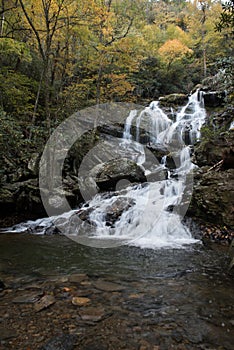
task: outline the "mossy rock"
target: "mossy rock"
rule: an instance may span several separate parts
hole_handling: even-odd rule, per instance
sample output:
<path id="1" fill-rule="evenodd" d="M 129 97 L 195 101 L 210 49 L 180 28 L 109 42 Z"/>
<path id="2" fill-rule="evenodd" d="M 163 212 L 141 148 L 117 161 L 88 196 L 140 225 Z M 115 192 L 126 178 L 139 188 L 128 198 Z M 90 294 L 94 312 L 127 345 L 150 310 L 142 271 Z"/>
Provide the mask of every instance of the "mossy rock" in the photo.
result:
<path id="1" fill-rule="evenodd" d="M 185 105 L 188 101 L 188 95 L 184 94 L 175 93 L 173 94 L 172 94 L 165 96 L 159 98 L 160 105 L 163 106 L 172 107 L 177 106 L 181 106 Z"/>

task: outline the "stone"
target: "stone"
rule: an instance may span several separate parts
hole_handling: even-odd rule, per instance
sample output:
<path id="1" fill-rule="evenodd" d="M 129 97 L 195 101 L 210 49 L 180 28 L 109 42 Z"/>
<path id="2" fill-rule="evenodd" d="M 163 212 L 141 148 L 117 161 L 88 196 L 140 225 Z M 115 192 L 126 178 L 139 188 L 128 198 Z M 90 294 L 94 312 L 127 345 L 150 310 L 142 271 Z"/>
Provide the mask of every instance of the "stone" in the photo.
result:
<path id="1" fill-rule="evenodd" d="M 42 310 L 47 308 L 55 303 L 56 300 L 55 299 L 53 295 L 46 295 L 42 297 L 39 301 L 35 303 L 34 308 L 36 312 L 38 312 Z"/>
<path id="2" fill-rule="evenodd" d="M 5 288 L 5 287 L 4 283 L 0 280 L 0 291 L 4 290 Z"/>
<path id="3" fill-rule="evenodd" d="M 95 289 L 96 288 L 103 291 L 110 292 L 121 291 L 125 288 L 119 284 L 118 284 L 111 282 L 100 280 L 94 282 Z"/>
<path id="4" fill-rule="evenodd" d="M 90 304 L 91 301 L 92 300 L 86 297 L 73 297 L 72 300 L 72 304 L 76 306 L 87 306 L 85 305 Z"/>
<path id="5" fill-rule="evenodd" d="M 104 309 L 102 308 L 92 308 L 88 307 L 90 308 L 86 308 L 83 310 L 79 311 L 79 314 L 82 320 L 88 322 L 99 322 L 105 318 L 107 317 L 107 316 Z"/>
<path id="6" fill-rule="evenodd" d="M 42 294 L 44 293 L 39 291 L 35 291 L 37 292 L 26 293 L 17 297 L 12 300 L 13 303 L 18 304 L 29 304 L 37 302 Z"/>
<path id="7" fill-rule="evenodd" d="M 176 93 L 172 94 L 165 96 L 159 98 L 160 105 L 170 107 L 177 106 L 181 106 L 185 105 L 188 101 L 188 95 L 184 94 L 183 94 Z"/>
<path id="8" fill-rule="evenodd" d="M 224 91 L 212 91 L 210 92 L 205 92 L 203 95 L 205 106 L 206 107 L 216 107 L 222 105 L 225 101 L 226 96 L 226 92 Z"/>
<path id="9" fill-rule="evenodd" d="M 75 348 L 75 344 L 77 340 L 77 336 L 75 335 L 67 334 L 63 334 L 58 336 L 57 336 L 50 339 L 46 344 L 39 348 L 39 350 L 72 350 Z"/>
<path id="10" fill-rule="evenodd" d="M 7 328 L 0 326 L 0 341 L 7 340 L 7 339 L 16 338 L 17 336 L 16 332 L 15 331 L 15 330 Z"/>
<path id="11" fill-rule="evenodd" d="M 214 171 L 209 171 L 204 173 L 200 179 L 194 181 L 194 184 L 191 202 L 188 211 L 188 215 L 191 216 L 200 218 L 213 224 L 223 225 L 227 225 L 229 228 L 234 229 L 234 190 L 233 186 L 234 180 L 234 169 L 229 169 L 229 170 L 220 172 Z"/>
<path id="12" fill-rule="evenodd" d="M 88 276 L 85 274 L 73 274 L 68 277 L 68 281 L 72 283 L 80 283 L 88 279 Z"/>
<path id="13" fill-rule="evenodd" d="M 135 202 L 133 199 L 125 197 L 118 197 L 113 203 L 106 208 L 105 213 L 102 214 L 106 216 L 105 217 L 106 225 L 112 227 L 113 227 L 115 223 L 120 217 L 123 213 L 123 212 L 127 210 L 135 204 Z M 93 212 L 94 208 L 90 207 L 92 208 L 82 209 L 80 210 L 77 215 L 81 220 L 86 221 L 90 224 L 91 224 L 95 225 L 95 221 L 94 223 L 90 218 L 90 214 Z"/>
<path id="14" fill-rule="evenodd" d="M 97 186 L 102 190 L 107 190 L 114 189 L 118 182 L 119 181 L 124 179 L 129 181 L 133 183 L 140 183 L 148 181 L 145 176 L 143 168 L 138 165 L 133 161 L 129 159 L 125 158 L 118 158 L 109 161 L 103 164 L 97 175 L 96 180 Z"/>

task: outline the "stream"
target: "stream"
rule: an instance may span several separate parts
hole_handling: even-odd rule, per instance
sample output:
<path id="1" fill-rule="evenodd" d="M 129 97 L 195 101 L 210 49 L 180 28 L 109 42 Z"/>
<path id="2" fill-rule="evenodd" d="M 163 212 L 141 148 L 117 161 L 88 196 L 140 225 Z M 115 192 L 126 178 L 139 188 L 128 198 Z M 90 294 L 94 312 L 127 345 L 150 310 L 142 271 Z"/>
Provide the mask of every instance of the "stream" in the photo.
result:
<path id="1" fill-rule="evenodd" d="M 78 334 L 78 345 L 73 349 L 144 349 L 169 349 L 233 349 L 234 312 L 233 277 L 228 271 L 228 258 L 223 249 L 203 246 L 200 242 L 183 249 L 143 249 L 125 246 L 108 249 L 93 248 L 77 244 L 64 236 L 47 236 L 23 234 L 2 234 L 0 238 L 0 258 L 1 278 L 11 291 L 0 298 L 0 331 L 2 324 L 20 334 L 17 338 L 3 341 L 1 349 L 40 349 L 39 345 L 52 336 L 61 333 Z M 31 304 L 14 304 L 16 297 L 27 295 L 29 291 L 42 290 L 46 293 L 53 293 L 57 303 L 36 314 Z M 80 321 L 80 310 L 92 318 L 93 310 L 104 312 L 107 318 L 92 322 Z M 78 307 L 71 304 L 72 297 L 76 295 L 90 297 L 92 309 L 88 306 Z M 72 278 L 84 274 L 88 277 L 85 283 L 81 283 Z M 105 287 L 105 283 L 111 283 L 121 287 L 120 290 Z"/>

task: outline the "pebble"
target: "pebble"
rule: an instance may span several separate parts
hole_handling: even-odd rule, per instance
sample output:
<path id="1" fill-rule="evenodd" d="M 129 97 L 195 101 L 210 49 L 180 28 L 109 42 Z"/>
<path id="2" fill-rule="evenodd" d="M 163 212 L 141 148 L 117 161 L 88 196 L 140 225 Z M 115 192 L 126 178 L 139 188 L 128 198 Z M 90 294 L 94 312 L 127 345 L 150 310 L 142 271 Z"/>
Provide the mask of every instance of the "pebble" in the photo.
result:
<path id="1" fill-rule="evenodd" d="M 91 301 L 91 299 L 84 297 L 73 297 L 72 300 L 72 304 L 78 306 L 84 306 L 90 303 Z"/>

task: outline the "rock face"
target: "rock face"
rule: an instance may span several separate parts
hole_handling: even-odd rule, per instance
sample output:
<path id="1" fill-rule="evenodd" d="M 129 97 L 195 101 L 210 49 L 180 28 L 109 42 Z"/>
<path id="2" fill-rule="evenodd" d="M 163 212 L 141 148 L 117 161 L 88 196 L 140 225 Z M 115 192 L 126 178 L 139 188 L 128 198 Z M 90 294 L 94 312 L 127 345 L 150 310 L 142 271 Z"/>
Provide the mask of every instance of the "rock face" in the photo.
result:
<path id="1" fill-rule="evenodd" d="M 214 224 L 228 227 L 234 229 L 234 192 L 233 188 L 234 178 L 234 132 L 230 129 L 230 125 L 233 119 L 233 115 L 234 111 L 233 107 L 230 105 L 215 112 L 209 111 L 206 123 L 201 130 L 201 141 L 195 145 L 194 149 L 193 162 L 201 168 L 195 174 L 192 200 L 189 209 L 188 214 Z M 204 96 L 212 96 L 208 93 Z"/>
<path id="2" fill-rule="evenodd" d="M 226 92 L 224 91 L 215 91 L 213 92 L 207 92 L 203 94 L 204 99 L 205 107 L 214 107 L 221 106 L 225 101 L 226 96 Z"/>
<path id="3" fill-rule="evenodd" d="M 234 169 L 230 169 L 226 171 L 208 171 L 207 173 L 207 168 L 195 177 L 194 187 L 193 194 L 188 213 L 196 217 L 201 218 L 207 221 L 211 222 L 215 224 L 226 225 L 232 229 L 234 229 L 234 186 L 233 188 L 234 180 Z"/>
<path id="4" fill-rule="evenodd" d="M 129 181 L 133 183 L 135 182 L 139 183 L 146 182 L 147 180 L 144 174 L 144 170 L 133 161 L 129 159 L 125 158 L 119 158 L 117 159 L 111 160 L 103 164 L 103 165 L 99 171 L 96 178 L 96 182 L 98 186 L 101 190 L 106 190 L 115 189 L 115 187 L 120 180 L 125 180 Z"/>
<path id="5" fill-rule="evenodd" d="M 200 143 L 195 146 L 194 153 L 194 157 L 193 159 L 194 163 L 201 167 L 202 166 L 210 166 L 214 165 L 220 161 L 225 158 L 225 162 L 226 164 L 225 168 L 232 168 L 234 165 L 231 165 L 232 159 L 232 154 L 234 147 L 234 131 L 224 132 L 220 134 L 215 136 L 211 134 L 208 140 L 208 137 L 204 138 Z"/>

